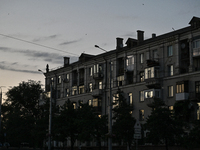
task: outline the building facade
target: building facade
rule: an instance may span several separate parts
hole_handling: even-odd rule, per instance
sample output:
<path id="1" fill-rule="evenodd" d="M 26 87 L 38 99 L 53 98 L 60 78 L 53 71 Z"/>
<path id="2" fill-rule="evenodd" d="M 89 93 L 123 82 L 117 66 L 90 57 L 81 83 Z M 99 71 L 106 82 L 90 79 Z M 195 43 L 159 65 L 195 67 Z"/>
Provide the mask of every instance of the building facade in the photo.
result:
<path id="1" fill-rule="evenodd" d="M 173 105 L 178 101 L 190 100 L 193 108 L 193 119 L 200 119 L 199 106 L 200 108 L 200 18 L 194 16 L 187 27 L 157 36 L 154 33 L 150 39 L 144 39 L 144 31 L 137 30 L 137 39 L 128 38 L 124 45 L 122 38 L 116 38 L 116 49 L 96 55 L 81 54 L 78 61 L 70 64 L 70 57 L 64 57 L 64 65 L 56 70 L 49 70 L 48 65 L 47 67 L 45 75 L 45 87 L 46 91 L 50 91 L 50 85 L 52 84 L 54 91 L 55 100 L 57 105 L 63 105 L 68 98 L 73 102 L 75 109 L 77 106 L 79 101 L 92 105 L 99 116 L 108 114 L 110 95 L 112 95 L 112 99 L 114 102 L 116 93 L 119 87 L 125 94 L 126 99 L 132 104 L 133 108 L 132 115 L 142 123 L 144 123 L 147 116 L 151 113 L 151 109 L 146 105 L 152 102 L 154 97 L 161 98 L 170 109 L 173 109 Z"/>

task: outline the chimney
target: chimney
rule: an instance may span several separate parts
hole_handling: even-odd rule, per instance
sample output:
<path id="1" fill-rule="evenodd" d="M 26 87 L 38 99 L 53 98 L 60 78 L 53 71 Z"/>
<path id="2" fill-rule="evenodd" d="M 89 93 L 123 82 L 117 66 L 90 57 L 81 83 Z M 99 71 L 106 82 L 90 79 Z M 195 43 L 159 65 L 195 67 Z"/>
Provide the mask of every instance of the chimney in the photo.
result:
<path id="1" fill-rule="evenodd" d="M 152 35 L 152 38 L 155 38 L 156 36 L 156 34 L 154 32 Z"/>
<path id="2" fill-rule="evenodd" d="M 116 40 L 117 44 L 116 49 L 119 49 L 123 47 L 123 38 L 118 38 L 120 37 L 116 38 Z"/>
<path id="3" fill-rule="evenodd" d="M 65 67 L 69 65 L 69 62 L 70 58 L 68 57 L 64 57 L 64 67 Z"/>
<path id="4" fill-rule="evenodd" d="M 137 36 L 138 42 L 142 42 L 144 39 L 144 31 L 138 30 L 137 31 Z"/>

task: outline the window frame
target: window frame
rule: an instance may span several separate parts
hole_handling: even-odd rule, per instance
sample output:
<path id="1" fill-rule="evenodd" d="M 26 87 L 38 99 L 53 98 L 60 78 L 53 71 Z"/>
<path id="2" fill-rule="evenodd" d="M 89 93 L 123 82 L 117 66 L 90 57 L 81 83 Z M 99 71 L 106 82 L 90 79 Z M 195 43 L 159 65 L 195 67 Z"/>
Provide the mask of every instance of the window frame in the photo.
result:
<path id="1" fill-rule="evenodd" d="M 174 90 L 173 85 L 169 85 L 171 86 L 168 86 L 168 97 L 173 97 L 174 95 Z"/>
<path id="2" fill-rule="evenodd" d="M 167 45 L 167 55 L 168 57 L 173 56 L 173 45 L 169 45 L 168 47 Z"/>

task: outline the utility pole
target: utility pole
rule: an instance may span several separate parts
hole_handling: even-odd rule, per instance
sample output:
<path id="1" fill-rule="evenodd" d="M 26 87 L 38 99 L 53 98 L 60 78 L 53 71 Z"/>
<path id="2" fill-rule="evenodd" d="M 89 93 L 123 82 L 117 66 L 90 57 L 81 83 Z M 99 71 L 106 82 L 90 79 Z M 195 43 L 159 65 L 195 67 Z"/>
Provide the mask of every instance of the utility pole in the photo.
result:
<path id="1" fill-rule="evenodd" d="M 110 67 L 110 82 L 109 80 L 110 84 L 110 88 L 109 86 L 110 90 L 110 99 L 108 101 L 108 106 L 109 104 L 108 111 L 109 114 L 108 119 L 108 150 L 112 150 L 112 87 L 111 83 L 112 75 L 112 67 L 111 60 L 109 61 Z M 106 52 L 107 52 L 106 50 L 102 48 L 97 45 L 95 45 L 95 47 L 100 49 Z M 106 74 L 108 74 L 108 72 L 106 69 Z"/>

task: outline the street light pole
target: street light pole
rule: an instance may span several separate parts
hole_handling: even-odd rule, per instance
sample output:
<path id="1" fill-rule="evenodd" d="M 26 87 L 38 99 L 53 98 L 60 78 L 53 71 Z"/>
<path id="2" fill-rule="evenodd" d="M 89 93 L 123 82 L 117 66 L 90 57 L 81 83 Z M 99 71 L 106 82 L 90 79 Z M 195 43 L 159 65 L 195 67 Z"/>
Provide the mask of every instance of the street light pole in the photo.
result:
<path id="1" fill-rule="evenodd" d="M 110 82 L 109 80 L 110 84 L 110 98 L 108 102 L 109 102 L 109 108 L 108 106 L 109 111 L 108 109 L 109 114 L 108 119 L 108 150 L 112 150 L 112 88 L 111 84 L 112 72 L 112 67 L 111 60 L 109 61 L 110 67 Z M 100 49 L 106 52 L 107 52 L 106 50 L 102 48 L 97 45 L 95 45 L 95 47 Z M 106 70 L 106 74 L 108 73 L 107 71 L 107 67 Z"/>
<path id="2" fill-rule="evenodd" d="M 52 81 L 50 84 L 50 100 L 49 115 L 49 121 L 48 136 L 48 150 L 51 150 L 51 135 L 52 121 L 52 90 L 53 92 L 52 87 Z M 44 72 L 42 70 L 38 69 L 38 71 L 43 73 L 44 75 Z"/>

